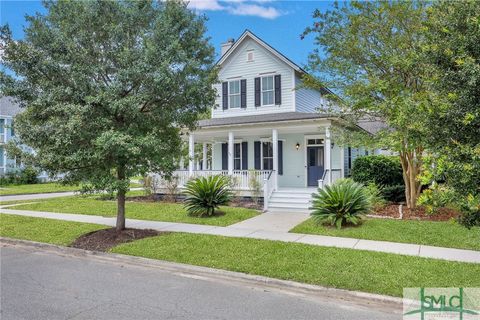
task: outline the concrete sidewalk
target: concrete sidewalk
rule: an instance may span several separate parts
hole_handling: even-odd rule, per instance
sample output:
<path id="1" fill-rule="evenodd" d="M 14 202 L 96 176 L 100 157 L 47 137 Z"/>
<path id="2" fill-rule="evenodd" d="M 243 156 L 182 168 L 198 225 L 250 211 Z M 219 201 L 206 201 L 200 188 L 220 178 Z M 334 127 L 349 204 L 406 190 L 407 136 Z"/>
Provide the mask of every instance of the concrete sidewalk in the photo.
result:
<path id="1" fill-rule="evenodd" d="M 412 244 L 337 237 L 292 233 L 264 229 L 252 226 L 251 228 L 237 227 L 247 225 L 248 220 L 228 227 L 221 227 L 205 225 L 144 220 L 126 219 L 126 226 L 131 228 L 152 229 L 161 231 L 180 232 L 238 237 L 279 241 L 331 247 L 345 248 L 359 250 L 376 251 L 404 255 L 473 263 L 480 263 L 480 251 L 458 249 Z M 6 205 L 0 208 L 0 213 L 43 218 L 98 224 L 109 226 L 115 226 L 116 218 L 88 215 L 57 213 L 34 211 L 5 209 Z M 266 213 L 251 219 L 262 217 L 263 224 L 268 224 L 269 218 L 273 226 L 277 215 Z"/>

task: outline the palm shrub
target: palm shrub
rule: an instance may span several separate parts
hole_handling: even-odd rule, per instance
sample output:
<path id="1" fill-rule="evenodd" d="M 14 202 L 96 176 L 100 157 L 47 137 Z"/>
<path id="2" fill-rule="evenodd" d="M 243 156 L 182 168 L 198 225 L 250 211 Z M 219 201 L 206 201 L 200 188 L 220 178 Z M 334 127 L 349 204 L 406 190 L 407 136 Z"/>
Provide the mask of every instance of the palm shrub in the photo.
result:
<path id="1" fill-rule="evenodd" d="M 192 180 L 187 183 L 185 192 L 186 196 L 185 203 L 185 208 L 190 215 L 201 216 L 205 215 L 210 216 L 214 214 L 216 209 L 218 209 L 220 205 L 225 205 L 229 203 L 232 197 L 232 193 L 229 189 L 229 181 L 226 177 L 219 175 L 204 177 L 200 177 Z"/>
<path id="2" fill-rule="evenodd" d="M 317 193 L 313 195 L 312 212 L 311 214 L 315 222 L 322 224 L 328 224 L 340 228 L 346 224 L 351 224 L 356 225 L 360 222 L 364 215 L 372 210 L 372 198 L 367 189 L 361 184 L 349 179 L 337 180 L 332 186 L 325 186 L 324 189 L 319 189 Z"/>

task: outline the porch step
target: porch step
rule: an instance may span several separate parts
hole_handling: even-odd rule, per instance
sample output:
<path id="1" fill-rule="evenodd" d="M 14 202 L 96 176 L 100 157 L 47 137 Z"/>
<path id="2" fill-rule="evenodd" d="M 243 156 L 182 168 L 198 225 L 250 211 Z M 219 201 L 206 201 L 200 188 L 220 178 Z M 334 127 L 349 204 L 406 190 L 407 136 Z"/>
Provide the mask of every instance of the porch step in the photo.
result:
<path id="1" fill-rule="evenodd" d="M 307 214 L 310 212 L 309 208 L 311 205 L 312 195 L 316 190 L 313 188 L 294 188 L 290 189 L 281 189 L 273 192 L 269 200 L 268 205 L 268 212 L 280 212 L 303 213 Z"/>

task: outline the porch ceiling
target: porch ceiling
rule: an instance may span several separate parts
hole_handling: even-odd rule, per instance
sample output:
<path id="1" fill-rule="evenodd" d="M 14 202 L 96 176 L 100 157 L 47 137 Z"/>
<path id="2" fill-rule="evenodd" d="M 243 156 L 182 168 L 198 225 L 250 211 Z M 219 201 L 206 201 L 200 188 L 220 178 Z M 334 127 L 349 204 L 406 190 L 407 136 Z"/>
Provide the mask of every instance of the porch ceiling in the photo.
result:
<path id="1" fill-rule="evenodd" d="M 270 138 L 272 135 L 272 129 L 277 129 L 278 134 L 301 133 L 306 135 L 311 134 L 325 134 L 325 128 L 331 125 L 331 121 L 326 119 L 309 119 L 285 122 L 287 121 L 264 123 L 231 125 L 227 126 L 199 128 L 194 132 L 195 142 L 210 142 L 226 141 L 228 138 L 228 133 L 233 131 L 235 139 L 250 137 Z"/>

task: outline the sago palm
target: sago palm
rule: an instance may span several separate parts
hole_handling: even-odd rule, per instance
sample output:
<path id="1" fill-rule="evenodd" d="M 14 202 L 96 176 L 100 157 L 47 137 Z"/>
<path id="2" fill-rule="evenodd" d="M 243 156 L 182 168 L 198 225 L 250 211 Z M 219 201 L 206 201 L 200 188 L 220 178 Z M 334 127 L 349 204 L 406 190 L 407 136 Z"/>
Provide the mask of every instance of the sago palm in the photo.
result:
<path id="1" fill-rule="evenodd" d="M 214 214 L 216 209 L 217 209 L 222 205 L 227 205 L 230 201 L 232 197 L 232 194 L 228 186 L 228 180 L 224 176 L 217 175 L 213 176 L 205 177 L 200 177 L 192 180 L 187 183 L 185 192 L 186 196 L 185 203 L 185 208 L 190 215 L 202 216 L 206 215 L 210 216 Z"/>
<path id="2" fill-rule="evenodd" d="M 342 228 L 342 225 L 349 224 L 357 225 L 363 217 L 363 215 L 368 213 L 372 208 L 371 198 L 363 185 L 355 182 L 350 179 L 344 179 L 338 181 L 332 185 L 318 190 L 318 193 L 313 195 L 313 200 L 311 209 L 312 211 L 311 215 L 316 222 L 320 224 L 329 224 L 338 228 Z"/>

